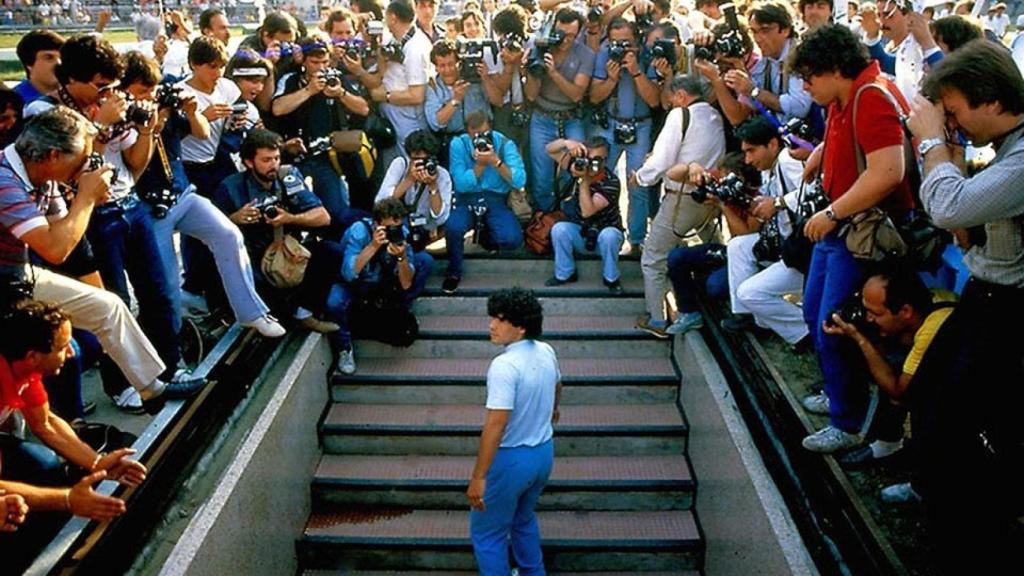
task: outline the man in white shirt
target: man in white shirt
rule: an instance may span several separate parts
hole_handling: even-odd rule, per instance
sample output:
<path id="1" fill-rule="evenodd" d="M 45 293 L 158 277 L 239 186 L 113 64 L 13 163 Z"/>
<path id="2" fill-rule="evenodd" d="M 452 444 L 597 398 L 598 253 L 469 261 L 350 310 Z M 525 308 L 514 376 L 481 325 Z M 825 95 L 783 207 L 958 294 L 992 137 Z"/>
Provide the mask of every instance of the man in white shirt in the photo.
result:
<path id="1" fill-rule="evenodd" d="M 638 171 L 630 177 L 640 186 L 652 186 L 664 177 L 664 198 L 645 241 L 641 261 L 648 317 L 641 320 L 636 327 L 661 338 L 667 338 L 667 325 L 663 299 L 670 287 L 667 275 L 667 255 L 691 229 L 710 230 L 708 224 L 719 214 L 716 209 L 696 202 L 688 195 L 695 187 L 686 183 L 689 164 L 694 162 L 705 168 L 717 167 L 725 153 L 725 142 L 722 116 L 703 100 L 703 87 L 698 79 L 685 76 L 678 76 L 673 79 L 671 87 L 674 100 L 681 106 L 671 111 L 650 155 Z"/>
<path id="2" fill-rule="evenodd" d="M 447 169 L 441 166 L 438 158 L 439 144 L 434 136 L 427 130 L 418 130 L 409 135 L 405 143 L 409 158 L 395 158 L 389 167 L 375 199 L 375 203 L 390 197 L 401 198 L 409 211 L 410 226 L 420 225 L 428 236 L 423 240 L 432 241 L 438 239 L 443 232 L 440 227 L 446 223 L 451 210 L 453 187 L 452 179 Z M 424 247 L 413 244 L 413 248 L 418 251 Z"/>

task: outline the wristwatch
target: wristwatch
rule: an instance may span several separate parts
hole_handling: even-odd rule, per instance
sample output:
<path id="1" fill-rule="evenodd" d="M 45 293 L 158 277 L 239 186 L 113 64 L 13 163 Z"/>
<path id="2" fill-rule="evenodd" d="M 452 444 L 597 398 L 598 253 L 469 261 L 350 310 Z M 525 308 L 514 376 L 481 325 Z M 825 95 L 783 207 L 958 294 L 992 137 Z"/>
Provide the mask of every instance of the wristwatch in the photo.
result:
<path id="1" fill-rule="evenodd" d="M 750 94 L 751 99 L 756 99 L 759 95 L 761 90 L 758 86 L 754 86 Z"/>
<path id="2" fill-rule="evenodd" d="M 940 145 L 945 144 L 945 140 L 942 138 L 930 138 L 921 141 L 918 146 L 918 152 L 922 158 L 931 150 L 936 147 Z"/>
<path id="3" fill-rule="evenodd" d="M 452 98 L 453 99 L 449 100 L 449 103 L 453 108 L 458 107 L 459 103 L 456 99 Z"/>
<path id="4" fill-rule="evenodd" d="M 826 216 L 829 220 L 834 222 L 838 222 L 838 219 L 835 214 L 831 204 L 826 207 L 824 212 Z"/>
<path id="5" fill-rule="evenodd" d="M 390 103 L 391 93 L 390 91 L 386 91 L 385 94 L 385 101 L 388 103 Z"/>
<path id="6" fill-rule="evenodd" d="M 781 210 L 785 208 L 785 202 L 783 197 L 780 196 L 773 199 L 773 206 L 777 211 Z"/>

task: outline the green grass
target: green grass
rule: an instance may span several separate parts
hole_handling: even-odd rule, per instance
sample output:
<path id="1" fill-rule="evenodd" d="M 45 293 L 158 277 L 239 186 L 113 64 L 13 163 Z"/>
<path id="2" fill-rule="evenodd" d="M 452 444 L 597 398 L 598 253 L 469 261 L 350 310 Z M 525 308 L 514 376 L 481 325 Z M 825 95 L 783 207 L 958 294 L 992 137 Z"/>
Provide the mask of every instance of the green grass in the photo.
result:
<path id="1" fill-rule="evenodd" d="M 24 71 L 19 61 L 15 60 L 10 61 L 0 61 L 0 81 L 21 81 L 24 77 Z"/>

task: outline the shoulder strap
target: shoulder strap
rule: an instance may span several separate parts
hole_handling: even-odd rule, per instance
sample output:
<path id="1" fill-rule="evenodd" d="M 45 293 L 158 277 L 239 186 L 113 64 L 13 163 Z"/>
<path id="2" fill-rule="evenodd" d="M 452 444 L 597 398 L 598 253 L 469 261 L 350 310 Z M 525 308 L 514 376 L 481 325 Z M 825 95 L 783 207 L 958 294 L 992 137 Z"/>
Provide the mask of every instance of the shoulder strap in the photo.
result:
<path id="1" fill-rule="evenodd" d="M 682 118 L 681 141 L 685 141 L 686 136 L 690 123 L 690 112 L 688 107 L 681 107 Z"/>
<path id="2" fill-rule="evenodd" d="M 898 102 L 885 85 L 878 83 L 869 83 L 860 87 L 855 94 L 852 113 L 854 131 L 853 138 L 856 156 L 858 172 L 863 172 L 866 167 L 866 160 L 865 155 L 856 136 L 858 104 L 861 94 L 868 88 L 875 88 L 881 92 L 894 108 L 900 120 L 903 134 L 903 146 L 907 169 L 917 173 L 917 158 L 913 149 L 912 138 L 906 126 L 906 116 Z M 912 183 L 915 179 L 911 175 Z"/>

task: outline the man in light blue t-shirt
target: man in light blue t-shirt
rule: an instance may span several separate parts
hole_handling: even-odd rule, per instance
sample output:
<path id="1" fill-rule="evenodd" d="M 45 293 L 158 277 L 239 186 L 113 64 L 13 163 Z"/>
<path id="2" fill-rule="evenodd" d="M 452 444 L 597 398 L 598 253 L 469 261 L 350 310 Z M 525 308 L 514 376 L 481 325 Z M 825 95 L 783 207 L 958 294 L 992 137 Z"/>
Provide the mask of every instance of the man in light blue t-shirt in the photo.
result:
<path id="1" fill-rule="evenodd" d="M 505 351 L 492 361 L 487 377 L 487 413 L 476 462 L 466 494 L 472 508 L 470 516 L 470 534 L 480 574 L 506 576 L 510 573 L 509 552 L 510 544 L 521 576 L 544 574 L 539 528 L 534 510 L 536 503 L 548 480 L 553 464 L 552 425 L 558 421 L 558 405 L 561 387 L 557 358 L 551 346 L 537 340 L 542 331 L 543 309 L 532 292 L 518 287 L 497 292 L 489 298 L 490 338 L 493 343 L 505 346 Z"/>

